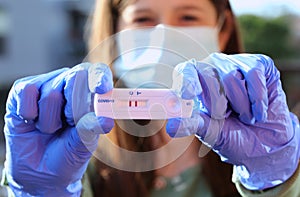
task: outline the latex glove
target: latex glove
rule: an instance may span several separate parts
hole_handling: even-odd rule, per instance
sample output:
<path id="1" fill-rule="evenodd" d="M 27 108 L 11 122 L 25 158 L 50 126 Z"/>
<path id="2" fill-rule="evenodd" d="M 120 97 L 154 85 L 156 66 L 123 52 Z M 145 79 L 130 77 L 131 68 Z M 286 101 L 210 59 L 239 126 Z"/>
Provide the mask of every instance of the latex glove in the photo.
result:
<path id="1" fill-rule="evenodd" d="M 167 124 L 167 132 L 172 136 L 185 136 L 194 134 L 206 144 L 213 148 L 221 157 L 224 161 L 234 164 L 241 183 L 247 188 L 253 190 L 258 190 L 272 187 L 284 182 L 294 173 L 298 165 L 299 157 L 299 147 L 300 137 L 299 124 L 297 118 L 289 112 L 284 91 L 281 86 L 280 75 L 273 62 L 269 57 L 262 55 L 252 55 L 248 54 L 236 55 L 213 54 L 207 59 L 203 63 L 192 60 L 181 64 L 176 67 L 177 74 L 174 79 L 178 78 L 174 88 L 176 88 L 182 98 L 197 98 L 198 102 L 193 112 L 192 118 L 184 119 L 170 119 Z M 208 68 L 207 62 L 213 65 L 214 69 L 207 69 L 211 72 L 206 72 L 204 68 Z M 216 103 L 219 108 L 214 107 Z"/>
<path id="2" fill-rule="evenodd" d="M 95 116 L 91 109 L 91 92 L 104 93 L 112 89 L 112 75 L 110 69 L 105 65 L 100 64 L 94 65 L 86 63 L 76 66 L 71 69 L 66 68 L 45 74 L 24 78 L 16 81 L 13 86 L 9 94 L 6 107 L 5 124 L 4 130 L 6 141 L 6 149 L 5 174 L 10 187 L 16 196 L 79 196 L 82 188 L 81 184 L 81 180 L 93 151 L 97 146 L 99 134 L 109 132 L 113 126 L 113 120 L 107 118 Z"/>

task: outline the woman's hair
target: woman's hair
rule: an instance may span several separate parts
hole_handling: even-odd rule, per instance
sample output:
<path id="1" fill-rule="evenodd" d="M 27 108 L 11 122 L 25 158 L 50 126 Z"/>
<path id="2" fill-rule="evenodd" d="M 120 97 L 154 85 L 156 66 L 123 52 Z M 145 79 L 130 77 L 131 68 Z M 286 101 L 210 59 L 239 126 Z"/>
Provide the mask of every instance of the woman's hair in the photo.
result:
<path id="1" fill-rule="evenodd" d="M 151 188 L 152 188 L 155 175 L 154 171 L 142 172 L 127 172 L 115 169 L 107 166 L 95 158 L 93 161 L 96 170 L 96 174 L 92 175 L 92 187 L 96 196 L 120 196 L 121 193 L 124 196 L 148 196 Z M 109 37 L 117 32 L 117 26 L 120 13 L 130 4 L 137 0 L 96 0 L 95 9 L 90 22 L 91 26 L 88 29 L 88 47 L 90 51 L 98 50 L 104 56 L 110 57 L 113 53 L 113 43 L 98 46 L 102 43 Z M 214 152 L 210 151 L 205 157 L 201 158 L 201 162 L 203 166 L 203 172 L 214 195 L 219 197 L 226 196 L 233 196 L 237 195 L 237 191 L 231 181 L 232 166 L 221 162 L 219 158 Z M 228 0 L 211 0 L 217 11 L 219 17 L 223 17 L 225 12 L 229 12 L 234 20 L 233 23 L 227 23 L 225 18 L 221 31 L 226 28 L 226 25 L 232 24 L 232 30 L 227 44 L 223 52 L 229 54 L 239 53 L 243 51 L 236 20 L 230 6 Z M 126 133 L 117 126 L 108 134 L 112 141 L 122 147 L 138 152 L 145 152 L 153 149 L 152 144 L 151 137 L 145 138 L 137 137 Z M 110 65 L 112 61 L 110 59 L 100 60 L 95 56 L 91 55 L 89 58 L 90 61 L 100 61 Z"/>
<path id="2" fill-rule="evenodd" d="M 231 30 L 229 38 L 226 44 L 225 48 L 222 52 L 226 54 L 233 54 L 242 53 L 244 50 L 242 42 L 240 35 L 240 31 L 238 25 L 238 23 L 231 8 L 231 6 L 229 2 L 229 0 L 211 0 L 211 1 L 216 9 L 218 14 L 218 18 L 223 17 L 225 16 L 225 12 L 229 13 L 230 16 L 233 21 L 231 22 L 233 23 L 228 23 L 227 20 L 229 20 L 229 19 L 225 17 L 223 22 L 223 26 L 221 27 L 221 31 L 222 31 L 227 27 L 225 26 L 232 25 Z"/>
<path id="3" fill-rule="evenodd" d="M 126 6 L 134 2 L 136 0 L 96 0 L 93 16 L 92 14 L 90 20 L 91 27 L 88 28 L 88 47 L 90 51 L 94 49 L 102 42 L 109 37 L 117 32 L 117 26 L 120 13 L 126 8 Z"/>

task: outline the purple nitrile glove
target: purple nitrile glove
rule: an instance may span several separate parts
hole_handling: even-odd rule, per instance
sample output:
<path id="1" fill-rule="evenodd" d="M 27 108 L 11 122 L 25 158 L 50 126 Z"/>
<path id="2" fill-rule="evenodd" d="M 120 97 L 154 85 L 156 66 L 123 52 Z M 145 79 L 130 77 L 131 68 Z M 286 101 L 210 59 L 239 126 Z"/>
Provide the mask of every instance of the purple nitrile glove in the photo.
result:
<path id="1" fill-rule="evenodd" d="M 6 140 L 6 155 L 5 168 L 4 172 L 10 188 L 16 196 L 80 196 L 82 187 L 81 180 L 93 151 L 97 146 L 99 134 L 109 132 L 112 128 L 114 123 L 112 119 L 101 117 L 96 117 L 92 110 L 91 93 L 104 93 L 112 89 L 113 85 L 111 72 L 108 66 L 101 64 L 95 64 L 83 63 L 70 69 L 66 68 L 58 70 L 45 74 L 25 78 L 17 80 L 12 87 L 7 100 L 4 132 Z"/>
<path id="2" fill-rule="evenodd" d="M 269 57 L 262 55 L 243 54 L 239 55 L 227 55 L 219 53 L 214 53 L 201 63 L 193 60 L 177 65 L 174 87 L 182 98 L 195 98 L 196 104 L 191 118 L 183 119 L 170 119 L 167 124 L 167 132 L 172 136 L 185 136 L 195 134 L 203 142 L 213 148 L 221 157 L 225 161 L 235 165 L 236 172 L 242 184 L 247 188 L 253 190 L 258 190 L 273 187 L 282 183 L 292 176 L 298 166 L 300 134 L 298 119 L 290 113 L 286 101 L 286 97 L 281 85 L 280 74 Z"/>

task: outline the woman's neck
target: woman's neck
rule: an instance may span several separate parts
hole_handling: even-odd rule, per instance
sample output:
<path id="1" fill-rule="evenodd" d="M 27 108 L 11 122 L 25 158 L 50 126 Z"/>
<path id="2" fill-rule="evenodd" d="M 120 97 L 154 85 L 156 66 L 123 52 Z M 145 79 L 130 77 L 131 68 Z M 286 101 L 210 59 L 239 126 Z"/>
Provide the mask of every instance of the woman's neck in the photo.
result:
<path id="1" fill-rule="evenodd" d="M 156 169 L 156 175 L 159 176 L 170 177 L 168 178 L 174 177 L 180 174 L 184 171 L 200 163 L 200 159 L 198 155 L 200 144 L 199 140 L 194 137 L 195 136 L 191 136 L 189 137 L 173 139 L 171 140 L 176 140 L 176 141 L 168 151 L 163 151 L 159 154 L 157 156 L 156 161 L 160 163 L 167 163 L 168 158 L 170 162 L 173 158 L 173 161 L 168 163 L 168 164 L 158 169 Z M 174 154 L 176 158 L 174 161 Z M 184 143 L 186 147 L 183 146 Z"/>

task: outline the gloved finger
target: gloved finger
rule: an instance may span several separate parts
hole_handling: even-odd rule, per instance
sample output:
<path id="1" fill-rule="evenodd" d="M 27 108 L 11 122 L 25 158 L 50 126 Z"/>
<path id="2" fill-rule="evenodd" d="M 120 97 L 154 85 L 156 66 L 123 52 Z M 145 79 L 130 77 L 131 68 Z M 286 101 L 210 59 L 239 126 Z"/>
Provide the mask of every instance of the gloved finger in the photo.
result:
<path id="1" fill-rule="evenodd" d="M 103 94 L 109 92 L 113 87 L 113 76 L 110 68 L 105 64 L 98 63 L 100 64 L 94 64 L 90 67 L 89 68 L 89 73 L 88 82 L 90 91 L 94 93 Z"/>
<path id="2" fill-rule="evenodd" d="M 87 147 L 92 147 L 94 143 L 93 139 L 99 135 L 100 134 L 106 134 L 113 128 L 114 124 L 114 120 L 110 118 L 100 117 L 96 116 L 94 112 L 89 112 L 80 119 L 76 126 L 78 134 L 80 138 L 82 143 Z"/>
<path id="3" fill-rule="evenodd" d="M 35 124 L 34 120 L 38 117 L 38 102 L 40 95 L 40 89 L 43 84 L 48 81 L 57 76 L 68 68 L 64 68 L 62 69 L 56 70 L 52 72 L 35 76 L 32 76 L 20 79 L 15 82 L 9 94 L 7 101 L 7 111 L 5 119 L 6 123 L 13 127 L 14 131 L 21 132 L 25 132 L 30 131 L 34 128 Z"/>
<path id="4" fill-rule="evenodd" d="M 205 128 L 205 122 L 209 117 L 206 110 L 200 101 L 195 99 L 194 102 L 193 110 L 191 118 L 174 118 L 168 119 L 166 126 L 166 130 L 167 132 L 172 138 L 177 137 L 183 137 L 193 135 L 197 133 L 199 129 L 204 128 Z"/>
<path id="5" fill-rule="evenodd" d="M 268 91 L 266 85 L 266 78 L 263 71 L 255 68 L 249 71 L 246 76 L 247 85 L 249 94 L 249 98 L 252 104 L 252 111 L 254 116 L 256 120 L 260 122 L 264 122 L 267 118 L 268 100 Z"/>
<path id="6" fill-rule="evenodd" d="M 65 78 L 68 73 L 69 72 L 64 72 L 52 79 L 43 84 L 40 89 L 40 98 L 38 102 L 39 112 L 38 121 L 37 119 L 36 127 L 38 130 L 44 133 L 53 133 L 62 127 L 62 118 L 63 107 L 65 103 L 63 93 L 63 89 L 65 82 Z"/>
<path id="7" fill-rule="evenodd" d="M 251 105 L 250 101 L 248 97 L 248 91 L 246 87 L 246 84 L 245 79 L 241 72 L 237 70 L 234 70 L 224 75 L 222 81 L 225 89 L 226 95 L 227 98 L 230 104 L 232 109 L 238 114 L 240 120 L 245 123 L 248 124 L 252 124 L 256 121 L 252 113 Z"/>
<path id="8" fill-rule="evenodd" d="M 170 137 L 174 138 L 179 137 L 183 137 L 187 136 L 194 135 L 196 134 L 199 127 L 201 128 L 203 126 L 204 122 L 200 115 L 195 117 L 189 118 L 176 118 L 168 119 L 166 126 L 166 130 Z"/>
<path id="9" fill-rule="evenodd" d="M 202 85 L 203 90 L 202 94 L 198 97 L 201 102 L 207 110 L 211 118 L 218 119 L 223 119 L 226 117 L 227 105 L 228 103 L 225 95 L 225 91 L 219 75 L 216 69 L 209 64 L 202 62 L 196 62 L 196 67 L 201 85 Z"/>
<path id="10" fill-rule="evenodd" d="M 214 65 L 222 65 L 222 67 L 218 67 L 221 73 L 228 73 L 228 70 L 236 70 L 240 71 L 243 75 L 245 79 L 248 93 L 248 99 L 246 99 L 250 101 L 251 110 L 255 120 L 260 121 L 265 121 L 266 117 L 268 105 L 268 98 L 266 84 L 265 85 L 266 78 L 264 70 L 264 66 L 258 62 L 257 56 L 248 54 L 228 55 L 218 53 L 212 55 L 208 61 L 212 61 Z M 242 101 L 245 102 L 238 97 L 235 98 L 239 100 L 239 102 L 231 103 L 233 106 L 236 105 Z M 226 94 L 230 95 L 230 91 L 233 91 L 233 89 L 226 92 Z M 245 123 L 250 121 L 243 120 Z M 238 112 L 243 113 L 243 110 Z"/>
<path id="11" fill-rule="evenodd" d="M 210 118 L 207 114 L 201 111 L 197 113 L 193 114 L 192 118 L 186 118 L 182 119 L 182 118 L 169 119 L 166 126 L 166 130 L 170 137 L 182 137 L 186 136 L 195 135 L 203 142 L 207 145 L 213 148 L 218 141 L 221 135 L 220 133 L 225 120 L 218 120 Z"/>
<path id="12" fill-rule="evenodd" d="M 99 134 L 105 134 L 107 133 L 113 128 L 114 124 L 114 120 L 110 118 L 101 117 L 97 117 L 94 112 L 89 112 L 82 117 L 77 124 L 76 127 L 77 132 L 72 134 L 71 138 L 69 138 L 69 142 L 70 146 L 72 146 L 73 151 L 79 152 L 83 152 L 83 151 L 92 153 L 93 152 L 94 152 L 97 146 Z"/>
<path id="13" fill-rule="evenodd" d="M 15 99 L 17 105 L 16 114 L 23 118 L 24 119 L 29 120 L 33 120 L 37 117 L 38 113 L 38 109 L 37 102 L 39 98 L 39 90 L 42 85 L 42 84 L 55 77 L 66 70 L 66 68 L 56 70 L 52 72 L 35 76 L 21 79 L 16 81 L 13 88 L 14 99 Z"/>
<path id="14" fill-rule="evenodd" d="M 262 122 L 266 120 L 267 116 L 268 102 L 268 91 L 266 83 L 267 78 L 266 74 L 265 65 L 258 61 L 257 57 L 247 54 L 243 55 L 237 56 L 229 56 L 228 59 L 236 64 L 238 64 L 242 71 L 244 75 L 246 81 L 246 85 L 248 90 L 249 99 L 250 99 L 253 116 L 255 117 L 255 120 Z M 247 62 L 243 61 L 247 60 Z M 249 67 L 250 64 L 250 69 Z"/>
<path id="15" fill-rule="evenodd" d="M 193 99 L 202 93 L 203 91 L 199 80 L 198 73 L 195 66 L 195 62 L 192 60 L 177 65 L 174 70 L 173 75 L 173 82 L 172 87 L 179 96 L 184 99 Z"/>
<path id="16" fill-rule="evenodd" d="M 92 93 L 105 93 L 113 88 L 113 79 L 111 71 L 107 65 L 103 64 L 95 64 L 86 63 L 79 65 L 72 69 L 73 71 L 67 76 L 66 83 L 64 90 L 65 100 L 66 98 L 66 104 L 64 112 L 67 121 L 71 126 L 78 122 L 83 115 L 89 112 L 93 111 Z"/>
<path id="17" fill-rule="evenodd" d="M 113 89 L 113 75 L 110 68 L 105 64 L 100 63 L 98 64 L 93 64 L 93 65 L 89 67 L 88 71 L 89 75 L 88 79 L 89 89 L 92 93 L 103 94 L 107 93 Z M 114 124 L 114 120 L 110 118 L 102 117 L 97 117 L 98 123 L 99 128 L 98 133 L 101 134 L 107 133 L 113 128 Z M 93 101 L 92 103 L 92 110 L 94 111 Z M 93 115 L 95 115 L 94 112 Z"/>
<path id="18" fill-rule="evenodd" d="M 172 88 L 178 93 L 181 98 L 186 99 L 192 99 L 196 97 L 200 100 L 206 109 L 207 109 L 208 113 L 212 118 L 221 119 L 225 118 L 226 114 L 227 106 L 227 101 L 224 90 L 219 78 L 217 70 L 210 65 L 206 63 L 202 62 L 198 62 L 193 59 L 192 60 L 182 63 L 176 66 L 173 75 L 173 84 Z"/>
<path id="19" fill-rule="evenodd" d="M 77 121 L 75 122 L 73 117 L 74 113 L 74 108 L 80 108 L 77 110 L 75 110 L 78 115 L 80 117 L 89 112 L 90 110 L 91 94 L 88 87 L 88 68 L 91 64 L 87 63 L 85 63 L 76 66 L 72 68 L 66 77 L 65 81 L 64 94 L 64 95 L 66 102 L 64 110 L 64 114 L 66 118 L 66 121 L 69 125 L 74 126 Z"/>

